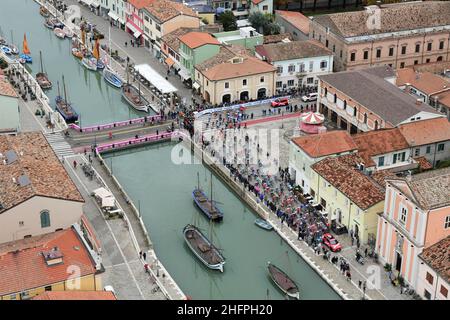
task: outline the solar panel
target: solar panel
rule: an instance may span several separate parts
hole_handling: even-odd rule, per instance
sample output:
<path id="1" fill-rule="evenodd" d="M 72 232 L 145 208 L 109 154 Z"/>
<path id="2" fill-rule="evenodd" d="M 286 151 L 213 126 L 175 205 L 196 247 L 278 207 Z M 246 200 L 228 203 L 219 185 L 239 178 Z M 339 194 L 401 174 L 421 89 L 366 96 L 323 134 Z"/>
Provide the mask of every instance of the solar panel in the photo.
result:
<path id="1" fill-rule="evenodd" d="M 21 175 L 20 177 L 19 175 L 18 181 L 21 187 L 22 186 L 26 186 L 30 184 L 31 182 L 28 176 L 26 175 Z"/>
<path id="2" fill-rule="evenodd" d="M 10 164 L 17 160 L 18 158 L 18 157 L 14 150 L 10 150 L 6 152 L 6 155 L 7 163 Z"/>

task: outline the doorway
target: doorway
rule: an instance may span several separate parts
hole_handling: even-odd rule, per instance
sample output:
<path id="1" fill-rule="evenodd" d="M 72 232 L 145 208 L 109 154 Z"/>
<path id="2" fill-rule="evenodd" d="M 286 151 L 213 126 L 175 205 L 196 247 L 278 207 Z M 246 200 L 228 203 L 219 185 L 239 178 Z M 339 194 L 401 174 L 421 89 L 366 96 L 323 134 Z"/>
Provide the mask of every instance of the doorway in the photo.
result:
<path id="1" fill-rule="evenodd" d="M 400 273 L 402 262 L 402 257 L 400 253 L 396 252 L 396 256 L 395 269 L 396 270 Z"/>

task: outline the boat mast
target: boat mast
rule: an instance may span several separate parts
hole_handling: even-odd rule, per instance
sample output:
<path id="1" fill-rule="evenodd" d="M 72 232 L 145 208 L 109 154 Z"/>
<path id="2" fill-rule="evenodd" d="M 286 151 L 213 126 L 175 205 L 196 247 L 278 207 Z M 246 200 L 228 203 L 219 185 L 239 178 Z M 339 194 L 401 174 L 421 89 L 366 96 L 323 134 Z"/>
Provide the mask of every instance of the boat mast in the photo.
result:
<path id="1" fill-rule="evenodd" d="M 43 64 L 42 57 L 42 53 L 43 52 L 39 51 L 40 55 L 40 61 L 41 73 L 44 73 Z"/>
<path id="2" fill-rule="evenodd" d="M 111 51 L 111 36 L 110 29 L 111 31 L 111 26 L 109 26 L 109 35 L 108 33 L 109 41 L 109 45 L 108 43 L 109 51 L 109 68 L 111 68 L 111 58 L 112 60 Z"/>
<path id="3" fill-rule="evenodd" d="M 141 94 L 140 85 L 140 81 L 138 81 L 138 90 L 139 98 L 139 102 L 141 102 Z"/>
<path id="4" fill-rule="evenodd" d="M 199 176 L 199 172 L 197 172 L 197 189 L 200 189 L 200 183 Z"/>
<path id="5" fill-rule="evenodd" d="M 63 82 L 64 98 L 66 105 L 68 105 L 69 104 L 67 100 L 67 96 L 65 83 L 64 74 L 62 77 Z"/>
<path id="6" fill-rule="evenodd" d="M 58 96 L 59 97 L 61 98 L 60 90 L 59 81 L 59 79 L 57 82 Z"/>
<path id="7" fill-rule="evenodd" d="M 129 85 L 129 73 L 128 58 L 127 61 L 126 69 L 127 77 L 127 85 Z"/>

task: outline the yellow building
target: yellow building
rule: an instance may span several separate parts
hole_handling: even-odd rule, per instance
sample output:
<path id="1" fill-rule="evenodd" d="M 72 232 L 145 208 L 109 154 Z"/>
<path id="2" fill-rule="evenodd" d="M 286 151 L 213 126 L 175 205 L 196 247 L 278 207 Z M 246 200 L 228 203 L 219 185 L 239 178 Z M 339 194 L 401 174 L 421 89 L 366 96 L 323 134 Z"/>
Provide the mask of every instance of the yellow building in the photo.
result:
<path id="1" fill-rule="evenodd" d="M 342 225 L 359 237 L 362 244 L 375 239 L 378 217 L 378 213 L 383 212 L 385 195 L 384 187 L 377 182 L 384 184 L 383 174 L 386 172 L 377 172 L 371 176 L 362 168 L 358 168 L 359 164 L 364 162 L 359 153 L 355 153 L 336 157 L 326 158 L 312 165 L 312 169 L 310 189 L 312 195 L 315 201 L 325 208 L 330 223 L 334 222 L 338 225 Z"/>
<path id="2" fill-rule="evenodd" d="M 254 57 L 248 56 L 245 50 L 230 46 L 223 46 L 217 55 L 195 66 L 195 80 L 193 87 L 199 90 L 204 99 L 208 102 L 213 104 L 228 103 L 235 101 L 244 101 L 260 99 L 274 95 L 274 81 L 276 68 L 269 64 Z"/>
<path id="3" fill-rule="evenodd" d="M 86 246 L 80 226 L 75 225 L 68 229 L 11 242 L 0 245 L 0 268 L 1 272 L 0 291 L 0 300 L 15 300 L 30 299 L 47 291 L 93 291 L 102 290 L 101 274 L 104 270 L 99 256 L 91 249 Z"/>

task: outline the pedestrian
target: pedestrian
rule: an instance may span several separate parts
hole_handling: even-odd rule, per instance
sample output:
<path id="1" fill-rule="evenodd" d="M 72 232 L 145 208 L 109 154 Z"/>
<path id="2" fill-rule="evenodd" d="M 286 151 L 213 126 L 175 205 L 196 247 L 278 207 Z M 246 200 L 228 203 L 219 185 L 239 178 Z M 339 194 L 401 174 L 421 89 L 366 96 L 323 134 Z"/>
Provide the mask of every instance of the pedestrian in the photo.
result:
<path id="1" fill-rule="evenodd" d="M 74 169 L 76 169 L 77 165 L 77 161 L 75 160 L 74 159 L 73 164 Z"/>
<path id="2" fill-rule="evenodd" d="M 353 246 L 354 242 L 354 238 L 355 237 L 351 236 L 351 246 Z"/>
<path id="3" fill-rule="evenodd" d="M 109 139 L 112 139 L 112 132 L 109 132 L 108 135 L 109 135 Z"/>
<path id="4" fill-rule="evenodd" d="M 127 42 L 125 42 L 125 47 L 127 47 Z"/>
<path id="5" fill-rule="evenodd" d="M 361 290 L 362 281 L 360 279 L 358 282 L 358 286 Z"/>
<path id="6" fill-rule="evenodd" d="M 366 281 L 364 281 L 363 286 L 363 292 L 367 291 L 366 290 Z"/>
<path id="7" fill-rule="evenodd" d="M 356 240 L 356 244 L 358 249 L 360 248 L 360 241 L 358 237 Z"/>
<path id="8" fill-rule="evenodd" d="M 368 249 L 366 246 L 364 253 L 365 257 L 367 257 L 368 253 Z"/>
<path id="9" fill-rule="evenodd" d="M 91 164 L 92 162 L 91 154 L 88 155 L 89 161 Z"/>
<path id="10" fill-rule="evenodd" d="M 351 281 L 351 274 L 349 270 L 346 271 L 346 276 L 348 281 Z"/>
<path id="11" fill-rule="evenodd" d="M 140 251 L 139 254 L 139 258 L 142 259 L 142 251 Z"/>
<path id="12" fill-rule="evenodd" d="M 143 251 L 142 256 L 145 262 L 146 260 L 146 252 L 144 252 Z"/>

